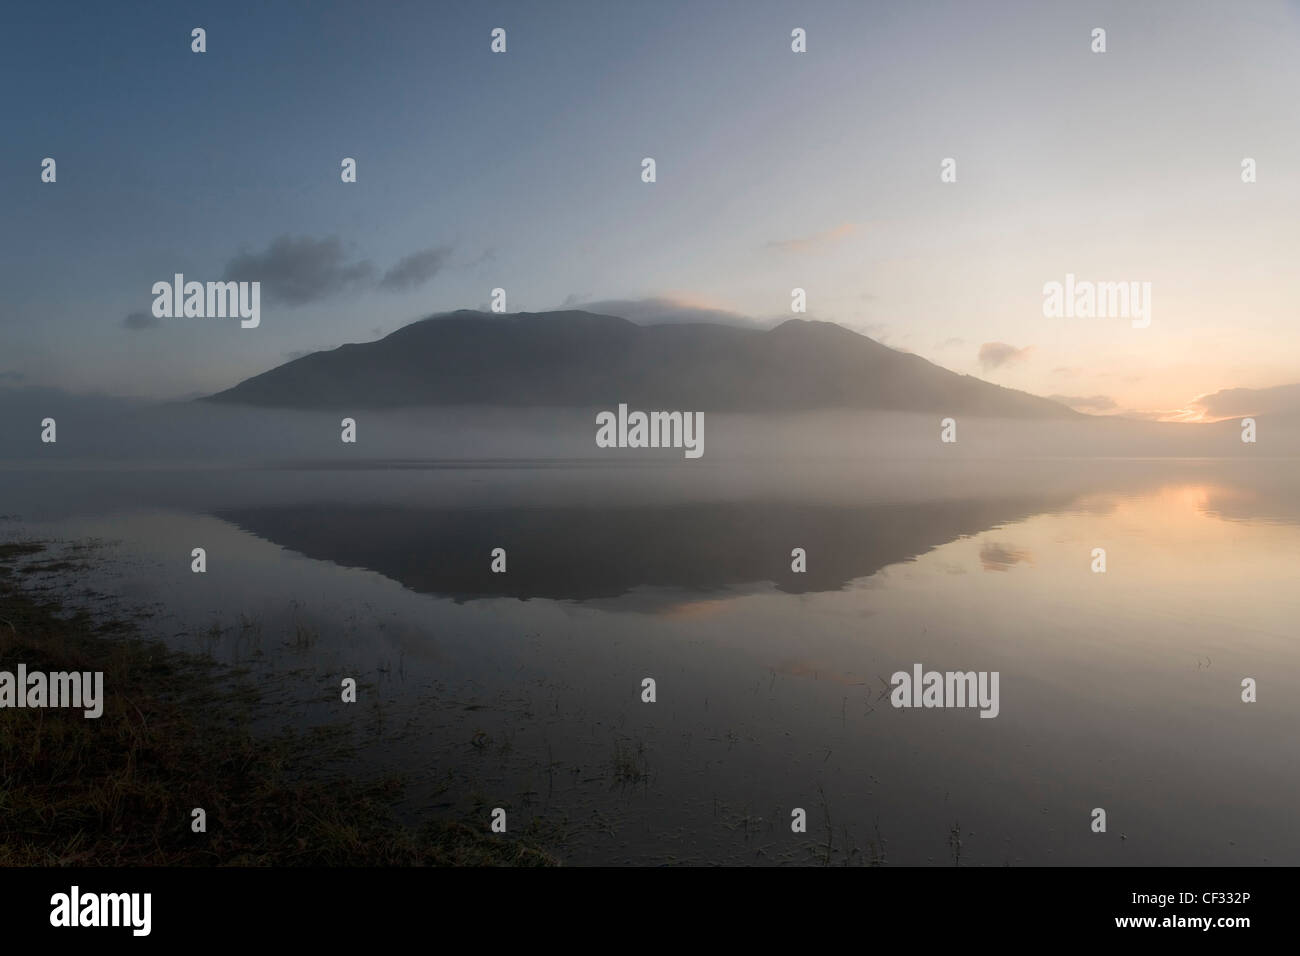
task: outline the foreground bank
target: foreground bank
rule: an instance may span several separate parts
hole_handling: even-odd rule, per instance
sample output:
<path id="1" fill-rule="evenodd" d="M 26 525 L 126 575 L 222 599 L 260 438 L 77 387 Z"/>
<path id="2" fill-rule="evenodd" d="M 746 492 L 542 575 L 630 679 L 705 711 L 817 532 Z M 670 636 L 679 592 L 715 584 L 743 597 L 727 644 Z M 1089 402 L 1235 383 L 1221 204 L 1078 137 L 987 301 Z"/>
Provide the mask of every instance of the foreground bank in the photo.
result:
<path id="1" fill-rule="evenodd" d="M 322 770 L 323 735 L 286 734 L 270 736 L 252 730 L 252 715 L 261 702 L 256 689 L 213 662 L 137 638 L 129 621 L 97 621 L 84 612 L 69 613 L 57 602 L 22 584 L 32 569 L 52 570 L 40 542 L 0 544 L 0 671 L 103 674 L 102 715 L 89 720 L 80 709 L 43 707 L 0 709 L 0 866 L 118 865 L 548 865 L 555 861 L 538 848 L 453 821 L 429 821 L 416 829 L 399 823 L 391 810 L 403 787 L 398 777 L 359 781 Z"/>

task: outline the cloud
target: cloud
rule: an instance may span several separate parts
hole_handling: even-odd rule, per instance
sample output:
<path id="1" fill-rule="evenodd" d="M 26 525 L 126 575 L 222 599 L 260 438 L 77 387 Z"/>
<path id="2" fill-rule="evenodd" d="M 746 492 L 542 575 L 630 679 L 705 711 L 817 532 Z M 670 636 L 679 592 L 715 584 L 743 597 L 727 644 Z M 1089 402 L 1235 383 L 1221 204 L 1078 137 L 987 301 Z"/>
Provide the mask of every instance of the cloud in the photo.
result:
<path id="1" fill-rule="evenodd" d="M 581 303 L 571 295 L 565 298 L 564 307 L 578 307 L 589 312 L 619 316 L 640 325 L 699 323 L 710 323 L 752 328 L 765 328 L 779 323 L 785 317 L 766 320 L 759 319 L 683 296 L 662 296 L 637 299 L 612 299 Z"/>
<path id="2" fill-rule="evenodd" d="M 11 382 L 18 383 L 24 381 L 26 377 L 24 373 L 19 372 L 15 370 L 0 370 L 0 382 Z"/>
<path id="3" fill-rule="evenodd" d="M 958 337 L 951 337 L 940 343 L 936 344 L 936 349 L 944 349 L 966 346 L 966 340 Z"/>
<path id="4" fill-rule="evenodd" d="M 263 253 L 242 252 L 227 263 L 223 281 L 259 281 L 265 302 L 296 306 L 319 302 L 344 293 L 374 289 L 386 292 L 404 292 L 425 284 L 445 268 L 452 251 L 451 247 L 438 247 L 421 250 L 406 256 L 377 278 L 374 264 L 368 260 L 350 261 L 338 236 L 319 239 L 284 235 L 273 240 Z"/>
<path id="5" fill-rule="evenodd" d="M 1128 409 L 1123 412 L 1123 418 L 1162 422 L 1193 422 L 1201 420 L 1187 409 Z"/>
<path id="6" fill-rule="evenodd" d="M 377 285 L 381 290 L 394 292 L 410 290 L 424 284 L 430 280 L 443 268 L 450 253 L 450 248 L 443 247 L 424 250 L 406 256 L 386 272 Z"/>
<path id="7" fill-rule="evenodd" d="M 1259 389 L 1245 388 L 1232 388 L 1197 396 L 1189 405 L 1190 418 L 1210 421 L 1231 418 L 1271 414 L 1295 414 L 1300 411 L 1300 383 Z"/>
<path id="8" fill-rule="evenodd" d="M 1091 412 L 1105 412 L 1118 410 L 1119 406 L 1111 397 L 1103 395 L 1083 396 L 1068 396 L 1056 394 L 1048 397 L 1052 400 L 1064 404 L 1078 411 Z"/>
<path id="9" fill-rule="evenodd" d="M 265 302 L 301 305 L 321 301 L 346 291 L 369 284 L 373 278 L 374 267 L 369 261 L 347 262 L 342 243 L 336 236 L 318 240 L 307 237 L 293 237 L 285 235 L 274 239 L 263 253 L 242 253 L 231 260 L 225 269 L 224 281 L 259 281 Z"/>
<path id="10" fill-rule="evenodd" d="M 987 342 L 980 346 L 978 357 L 980 363 L 985 370 L 994 369 L 1025 360 L 1032 353 L 1032 347 L 1018 348 L 1002 342 Z"/>
<path id="11" fill-rule="evenodd" d="M 161 320 L 150 313 L 137 311 L 129 314 L 123 319 L 122 323 L 123 327 L 132 330 L 142 330 L 154 328 L 161 325 Z"/>
<path id="12" fill-rule="evenodd" d="M 497 250 L 493 247 L 486 247 L 479 256 L 469 261 L 465 264 L 465 268 L 473 268 L 485 263 L 497 261 Z"/>
<path id="13" fill-rule="evenodd" d="M 783 252 L 800 254 L 813 252 L 855 235 L 860 229 L 859 223 L 845 222 L 825 231 L 806 237 L 770 241 L 765 244 L 765 248 Z"/>

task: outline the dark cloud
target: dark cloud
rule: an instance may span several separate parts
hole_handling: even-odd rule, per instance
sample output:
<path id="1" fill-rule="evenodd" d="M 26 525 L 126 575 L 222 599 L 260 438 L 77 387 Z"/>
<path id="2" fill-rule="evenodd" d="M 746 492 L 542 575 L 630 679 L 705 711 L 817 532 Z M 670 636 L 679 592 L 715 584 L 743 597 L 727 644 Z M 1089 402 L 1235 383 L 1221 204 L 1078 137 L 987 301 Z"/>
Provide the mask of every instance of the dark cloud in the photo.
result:
<path id="1" fill-rule="evenodd" d="M 259 281 L 264 302 L 300 305 L 321 301 L 349 290 L 367 285 L 373 280 L 374 266 L 368 261 L 348 262 L 342 243 L 336 236 L 318 240 L 308 237 L 281 236 L 273 240 L 264 253 L 241 253 L 228 264 L 223 277 L 224 281 Z"/>
<path id="2" fill-rule="evenodd" d="M 986 370 L 999 368 L 1009 364 L 1025 360 L 1032 351 L 1032 347 L 1018 348 L 1002 342 L 987 342 L 980 346 L 978 357 L 980 363 Z"/>
<path id="3" fill-rule="evenodd" d="M 376 267 L 368 260 L 351 261 L 338 237 L 319 238 L 286 236 L 275 238 L 264 252 L 244 252 L 231 259 L 225 270 L 223 281 L 259 281 L 264 302 L 295 306 L 319 302 L 344 293 L 373 289 L 388 292 L 409 291 L 426 283 L 445 268 L 452 251 L 450 247 L 431 248 L 410 254 L 378 277 Z"/>
<path id="4" fill-rule="evenodd" d="M 142 330 L 155 328 L 161 325 L 161 320 L 150 313 L 137 311 L 129 314 L 123 319 L 122 325 L 126 328 L 132 330 Z"/>
<path id="5" fill-rule="evenodd" d="M 449 248 L 433 248 L 414 253 L 405 257 L 396 265 L 387 271 L 379 282 L 378 287 L 384 291 L 399 292 L 415 288 L 429 281 L 443 268 L 450 253 Z"/>
<path id="6" fill-rule="evenodd" d="M 1091 412 L 1105 412 L 1117 410 L 1119 406 L 1111 397 L 1103 395 L 1083 396 L 1050 395 L 1050 399 L 1066 405 L 1078 411 Z"/>
<path id="7" fill-rule="evenodd" d="M 12 382 L 16 383 L 24 381 L 26 377 L 24 373 L 19 372 L 15 370 L 0 370 L 0 382 Z"/>
<path id="8" fill-rule="evenodd" d="M 469 261 L 465 264 L 465 268 L 473 268 L 485 263 L 497 261 L 497 253 L 495 247 L 487 247 L 475 258 Z"/>

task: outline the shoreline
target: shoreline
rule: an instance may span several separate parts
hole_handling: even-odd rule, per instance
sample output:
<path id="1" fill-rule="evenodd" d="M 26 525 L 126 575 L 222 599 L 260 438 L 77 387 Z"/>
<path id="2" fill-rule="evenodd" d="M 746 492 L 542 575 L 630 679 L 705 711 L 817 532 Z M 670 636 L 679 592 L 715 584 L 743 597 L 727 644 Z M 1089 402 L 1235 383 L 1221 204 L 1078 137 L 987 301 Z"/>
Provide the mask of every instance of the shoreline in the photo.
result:
<path id="1" fill-rule="evenodd" d="M 428 819 L 413 827 L 399 822 L 393 808 L 404 789 L 399 775 L 357 781 L 314 764 L 330 732 L 265 734 L 251 727 L 264 696 L 244 678 L 212 660 L 143 639 L 128 620 L 99 620 L 86 611 L 69 612 L 60 602 L 20 584 L 25 573 L 54 570 L 42 542 L 27 540 L 0 544 L 0 670 L 57 671 L 104 672 L 103 716 L 90 721 L 75 709 L 0 709 L 0 866 L 530 866 L 559 864 L 553 856 L 528 842 L 453 820 Z"/>

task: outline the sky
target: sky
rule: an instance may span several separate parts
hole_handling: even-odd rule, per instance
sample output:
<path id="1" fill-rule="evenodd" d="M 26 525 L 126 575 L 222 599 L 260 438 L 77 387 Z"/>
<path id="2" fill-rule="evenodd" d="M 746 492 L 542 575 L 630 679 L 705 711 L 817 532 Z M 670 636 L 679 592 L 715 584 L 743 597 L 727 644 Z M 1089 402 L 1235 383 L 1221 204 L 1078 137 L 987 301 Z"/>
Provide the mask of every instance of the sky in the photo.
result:
<path id="1" fill-rule="evenodd" d="M 1100 412 L 1183 418 L 1205 393 L 1300 383 L 1296 255 L 1300 221 L 1300 5 L 1293 2 L 810 2 L 278 3 L 10 4 L 0 32 L 0 209 L 0 384 L 163 400 L 212 392 L 310 351 L 372 340 L 431 313 L 488 306 L 493 288 L 505 288 L 509 312 L 588 307 L 646 321 L 703 318 L 768 326 L 791 316 L 791 289 L 807 291 L 807 317 L 833 321 L 952 369 Z M 262 277 L 260 327 L 216 319 L 153 319 L 151 286 L 177 273 L 197 281 Z M 1045 317 L 1044 284 L 1077 279 L 1151 283 L 1150 325 L 1138 329 L 1126 317 Z M 340 181 L 343 158 L 357 160 L 357 182 Z M 206 29 L 206 53 L 191 52 L 192 28 Z M 806 29 L 807 53 L 791 52 L 793 28 Z M 43 158 L 56 159 L 57 181 L 41 182 Z M 506 29 L 506 53 L 490 51 L 495 27 Z M 656 182 L 642 182 L 642 158 L 656 159 Z M 1092 52 L 1094 28 L 1106 29 L 1106 53 Z M 956 160 L 956 182 L 940 181 L 945 158 Z M 1244 158 L 1255 159 L 1257 181 L 1242 183 Z"/>

